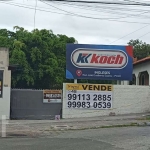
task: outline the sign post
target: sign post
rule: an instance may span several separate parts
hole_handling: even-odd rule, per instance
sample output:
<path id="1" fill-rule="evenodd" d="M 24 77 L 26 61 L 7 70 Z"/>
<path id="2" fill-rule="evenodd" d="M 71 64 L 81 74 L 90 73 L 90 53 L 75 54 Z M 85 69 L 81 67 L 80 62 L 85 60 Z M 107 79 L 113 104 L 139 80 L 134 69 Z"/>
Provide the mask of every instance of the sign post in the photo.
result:
<path id="1" fill-rule="evenodd" d="M 77 79 L 74 79 L 74 83 L 77 83 Z"/>

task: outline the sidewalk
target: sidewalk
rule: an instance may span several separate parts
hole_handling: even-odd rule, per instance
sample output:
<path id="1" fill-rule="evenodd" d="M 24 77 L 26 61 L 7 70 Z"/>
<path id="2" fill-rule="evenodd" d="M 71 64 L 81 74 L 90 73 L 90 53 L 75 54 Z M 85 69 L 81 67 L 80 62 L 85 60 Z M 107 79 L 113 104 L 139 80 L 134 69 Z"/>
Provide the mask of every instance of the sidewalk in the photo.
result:
<path id="1" fill-rule="evenodd" d="M 94 129 L 103 127 L 114 126 L 119 126 L 117 125 L 123 126 L 138 125 L 142 125 L 146 122 L 150 122 L 150 120 L 144 120 L 145 116 L 150 116 L 150 113 L 146 113 L 144 114 L 133 114 L 127 115 L 107 116 L 100 117 L 84 118 L 67 119 L 57 120 L 8 120 L 7 122 L 6 128 L 7 136 L 15 135 L 22 136 L 24 135 L 33 137 L 37 136 L 41 136 L 54 134 L 59 132 L 60 131 L 69 130 Z M 2 121 L 0 121 L 0 129 L 2 129 Z M 0 137 L 1 135 L 3 133 L 0 133 Z"/>

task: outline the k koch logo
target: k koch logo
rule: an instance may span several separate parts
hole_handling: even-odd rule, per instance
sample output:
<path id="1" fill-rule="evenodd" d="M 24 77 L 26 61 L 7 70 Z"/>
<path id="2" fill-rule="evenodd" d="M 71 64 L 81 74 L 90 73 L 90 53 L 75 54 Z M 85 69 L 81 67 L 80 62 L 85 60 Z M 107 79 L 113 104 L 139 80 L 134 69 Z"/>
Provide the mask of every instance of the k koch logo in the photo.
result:
<path id="1" fill-rule="evenodd" d="M 127 64 L 128 62 L 128 58 L 126 53 L 120 50 L 95 50 L 87 49 L 76 49 L 76 50 L 72 52 L 71 56 L 71 60 L 72 64 L 78 68 L 92 68 L 115 69 L 120 69 L 124 68 Z"/>
<path id="2" fill-rule="evenodd" d="M 93 54 L 83 53 L 79 53 L 79 55 L 77 59 L 77 63 L 81 63 L 79 62 L 84 63 L 88 63 L 88 58 Z"/>

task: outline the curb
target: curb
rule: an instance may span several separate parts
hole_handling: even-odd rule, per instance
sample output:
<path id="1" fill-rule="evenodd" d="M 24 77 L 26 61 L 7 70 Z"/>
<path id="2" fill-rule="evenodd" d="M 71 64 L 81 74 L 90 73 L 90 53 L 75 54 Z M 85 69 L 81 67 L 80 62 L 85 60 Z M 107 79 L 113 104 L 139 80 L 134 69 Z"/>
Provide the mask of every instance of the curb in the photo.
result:
<path id="1" fill-rule="evenodd" d="M 25 137 L 23 138 L 31 137 L 29 138 L 41 137 L 45 135 L 45 136 L 50 135 L 53 133 L 61 131 L 69 131 L 84 130 L 95 129 L 108 128 L 112 128 L 129 127 L 143 127 L 150 126 L 150 122 L 131 122 L 129 123 L 120 124 L 108 125 L 102 125 L 98 126 L 84 127 L 73 126 L 63 125 L 56 125 L 52 126 L 48 129 L 39 130 L 41 129 L 35 130 L 26 130 L 18 131 L 20 130 L 13 131 L 9 131 L 9 128 L 7 133 L 6 131 L 6 138 L 10 138 Z M 0 133 L 0 137 L 3 138 L 2 135 L 2 133 Z"/>

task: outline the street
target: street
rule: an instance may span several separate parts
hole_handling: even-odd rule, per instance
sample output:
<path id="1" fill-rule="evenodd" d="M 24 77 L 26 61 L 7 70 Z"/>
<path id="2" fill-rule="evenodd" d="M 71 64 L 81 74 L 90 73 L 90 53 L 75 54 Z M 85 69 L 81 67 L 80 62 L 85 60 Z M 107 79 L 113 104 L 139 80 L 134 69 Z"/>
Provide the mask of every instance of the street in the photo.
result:
<path id="1" fill-rule="evenodd" d="M 119 128 L 104 128 L 87 130 L 65 131 L 61 131 L 56 134 L 52 134 L 47 136 L 31 138 L 22 137 L 2 138 L 0 140 L 0 150 L 52 150 L 104 150 L 150 150 L 150 127 L 121 127 Z"/>

